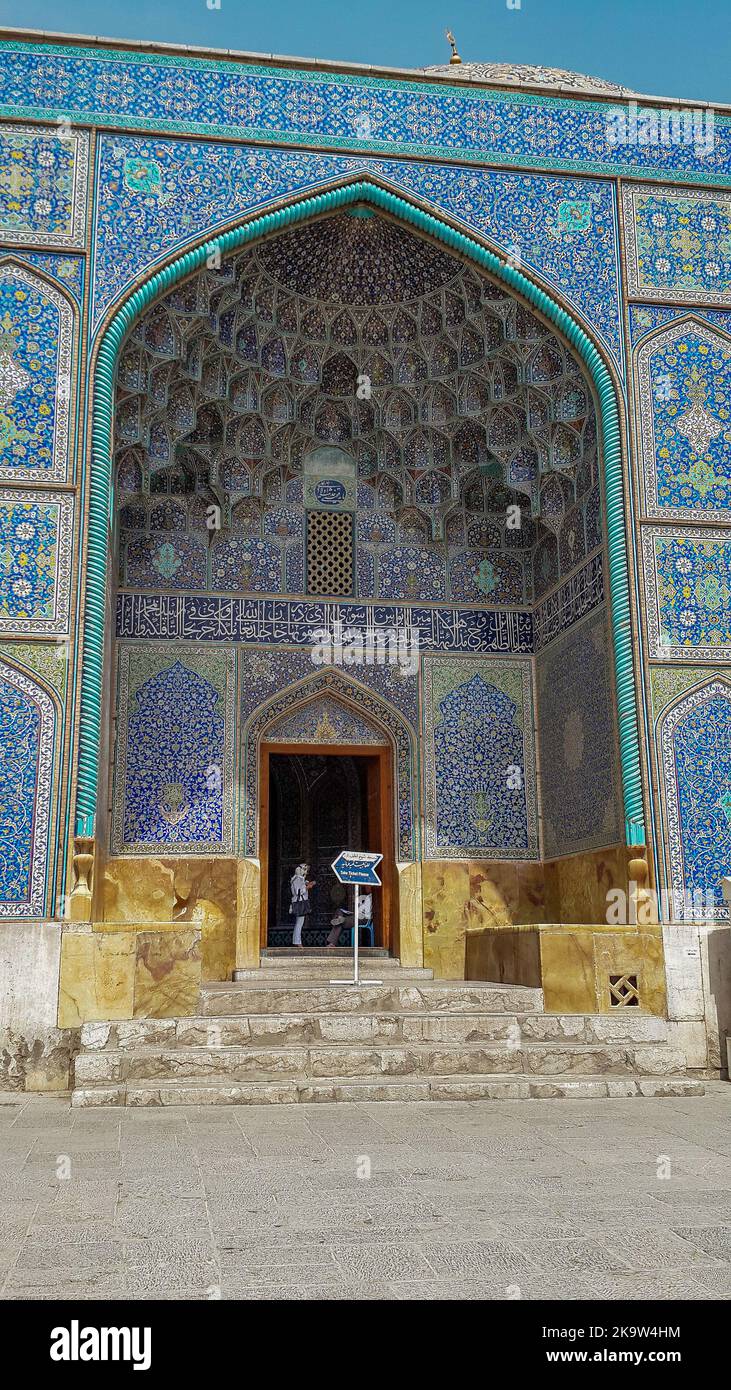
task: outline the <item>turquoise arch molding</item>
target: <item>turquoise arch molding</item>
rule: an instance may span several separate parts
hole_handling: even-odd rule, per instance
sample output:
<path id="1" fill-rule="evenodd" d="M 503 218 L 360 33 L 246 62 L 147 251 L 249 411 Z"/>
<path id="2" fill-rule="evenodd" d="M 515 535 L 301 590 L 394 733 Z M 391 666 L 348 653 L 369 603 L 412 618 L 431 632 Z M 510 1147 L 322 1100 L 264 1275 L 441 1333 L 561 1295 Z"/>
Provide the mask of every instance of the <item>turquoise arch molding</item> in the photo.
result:
<path id="1" fill-rule="evenodd" d="M 629 845 L 645 844 L 641 773 L 637 723 L 624 511 L 620 421 L 615 386 L 601 354 L 578 322 L 542 289 L 473 238 L 374 182 L 359 179 L 256 217 L 188 251 L 151 276 L 119 309 L 105 329 L 98 352 L 93 391 L 91 470 L 87 558 L 84 598 L 84 640 L 81 677 L 76 833 L 93 835 L 96 812 L 101 725 L 108 534 L 112 499 L 112 440 L 115 368 L 120 348 L 135 320 L 156 297 L 201 266 L 211 255 L 228 253 L 273 232 L 356 203 L 367 202 L 467 257 L 518 293 L 559 329 L 588 369 L 599 400 L 603 447 L 612 628 L 626 837 Z"/>

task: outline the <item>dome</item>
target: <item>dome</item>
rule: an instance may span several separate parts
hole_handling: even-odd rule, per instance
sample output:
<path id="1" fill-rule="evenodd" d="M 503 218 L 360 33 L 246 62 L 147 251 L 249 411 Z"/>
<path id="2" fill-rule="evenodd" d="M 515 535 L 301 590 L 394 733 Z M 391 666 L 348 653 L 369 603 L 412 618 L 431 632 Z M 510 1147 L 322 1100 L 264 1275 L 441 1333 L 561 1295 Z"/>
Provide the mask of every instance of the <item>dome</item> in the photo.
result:
<path id="1" fill-rule="evenodd" d="M 628 90 L 618 84 L 603 79 L 558 68 L 535 65 L 481 62 L 461 62 L 429 66 L 419 70 L 425 74 L 450 76 L 455 79 L 485 82 L 497 82 L 515 86 L 524 85 L 623 94 Z"/>

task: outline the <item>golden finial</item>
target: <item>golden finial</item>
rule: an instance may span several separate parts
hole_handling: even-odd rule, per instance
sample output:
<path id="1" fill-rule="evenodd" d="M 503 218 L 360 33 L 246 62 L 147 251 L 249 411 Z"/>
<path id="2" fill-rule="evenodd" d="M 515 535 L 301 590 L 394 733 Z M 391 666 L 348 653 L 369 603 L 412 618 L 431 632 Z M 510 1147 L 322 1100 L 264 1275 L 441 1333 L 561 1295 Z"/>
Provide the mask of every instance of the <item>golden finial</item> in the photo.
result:
<path id="1" fill-rule="evenodd" d="M 452 32 L 448 28 L 446 31 L 446 36 L 451 47 L 452 51 L 450 59 L 450 64 L 461 64 L 462 60 L 457 50 L 456 41 Z"/>

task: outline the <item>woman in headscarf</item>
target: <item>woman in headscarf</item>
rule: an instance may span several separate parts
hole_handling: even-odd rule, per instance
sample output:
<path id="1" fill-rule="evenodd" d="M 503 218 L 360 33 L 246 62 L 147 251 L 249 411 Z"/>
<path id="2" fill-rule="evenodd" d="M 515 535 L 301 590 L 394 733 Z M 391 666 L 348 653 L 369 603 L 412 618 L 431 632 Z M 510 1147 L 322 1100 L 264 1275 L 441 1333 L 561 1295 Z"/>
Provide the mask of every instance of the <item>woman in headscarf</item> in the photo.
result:
<path id="1" fill-rule="evenodd" d="M 304 862 L 297 866 L 290 880 L 291 897 L 290 912 L 295 918 L 292 946 L 302 948 L 302 930 L 306 916 L 311 913 L 311 905 L 309 901 L 309 891 L 314 885 L 314 880 L 308 880 L 306 876 L 309 869 L 309 864 Z"/>

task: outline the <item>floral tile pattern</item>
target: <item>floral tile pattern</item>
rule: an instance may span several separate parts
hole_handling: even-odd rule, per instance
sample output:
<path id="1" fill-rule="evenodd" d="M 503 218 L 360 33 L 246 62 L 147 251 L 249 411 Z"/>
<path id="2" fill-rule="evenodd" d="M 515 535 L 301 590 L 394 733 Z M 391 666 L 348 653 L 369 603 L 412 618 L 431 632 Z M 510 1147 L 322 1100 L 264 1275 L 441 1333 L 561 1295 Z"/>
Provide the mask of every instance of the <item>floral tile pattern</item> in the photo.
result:
<path id="1" fill-rule="evenodd" d="M 57 128 L 40 128 L 2 123 L 0 127 L 0 232 L 6 240 L 21 245 L 38 245 L 46 247 L 81 247 L 84 243 L 88 166 L 88 133 L 76 127 L 68 126 L 67 130 L 59 133 Z"/>
<path id="2" fill-rule="evenodd" d="M 646 590 L 647 624 L 652 657 L 661 660 L 676 659 L 717 660 L 731 649 L 731 541 L 727 530 L 706 528 L 699 530 L 645 526 L 642 535 Z"/>
<path id="3" fill-rule="evenodd" d="M 232 843 L 235 653 L 218 649 L 177 649 L 175 657 L 150 647 L 122 647 L 118 659 L 118 714 L 112 825 L 112 852 L 120 854 L 155 853 L 163 846 L 169 854 L 231 853 Z"/>
<path id="4" fill-rule="evenodd" d="M 69 456 L 72 354 L 74 314 L 66 297 L 17 262 L 0 258 L 0 478 L 5 480 L 64 481 L 68 475 Z"/>
<path id="5" fill-rule="evenodd" d="M 712 149 L 697 151 L 692 142 L 618 143 L 611 139 L 606 103 L 458 84 L 459 72 L 447 83 L 260 65 L 230 59 L 122 51 L 97 47 L 27 43 L 11 40 L 0 43 L 0 66 L 5 112 L 33 119 L 76 118 L 103 126 L 149 128 L 280 143 L 390 150 L 395 153 L 467 158 L 511 165 L 547 166 L 610 173 L 653 175 L 716 182 L 729 169 L 729 122 L 718 115 Z"/>
<path id="6" fill-rule="evenodd" d="M 716 304 L 731 304 L 731 196 L 729 192 L 664 187 L 648 189 L 641 186 L 629 186 L 623 189 L 623 202 L 629 295 L 653 300 Z"/>
<path id="7" fill-rule="evenodd" d="M 723 900 L 720 880 L 731 872 L 731 682 L 715 677 L 674 703 L 658 722 L 659 752 L 662 768 L 669 874 L 675 920 L 707 916 L 705 894 L 713 894 L 715 917 L 728 920 L 729 910 Z M 704 895 L 702 901 L 691 901 L 694 894 Z"/>
<path id="8" fill-rule="evenodd" d="M 724 337 L 703 323 L 687 321 L 673 324 L 641 346 L 637 352 L 637 417 L 639 421 L 640 459 L 639 473 L 644 483 L 645 513 L 651 516 L 710 521 L 717 512 L 731 517 L 731 337 Z"/>
<path id="9" fill-rule="evenodd" d="M 284 743 L 360 745 L 381 745 L 387 742 L 385 734 L 358 712 L 327 694 L 322 694 L 282 717 L 267 728 L 266 735 L 268 743 Z"/>
<path id="10" fill-rule="evenodd" d="M 688 316 L 689 311 L 683 305 L 633 304 L 629 306 L 629 329 L 631 345 L 636 345 L 641 338 L 656 328 Z M 694 319 L 711 325 L 731 336 L 731 310 L 716 310 L 702 306 L 694 306 L 692 313 Z"/>
<path id="11" fill-rule="evenodd" d="M 284 198 L 346 176 L 369 173 L 495 242 L 511 259 L 538 273 L 592 324 L 617 360 L 621 358 L 616 212 L 613 189 L 609 183 L 557 175 L 509 173 L 332 154 L 285 151 L 138 136 L 101 136 L 99 155 L 99 204 L 96 221 L 91 322 L 97 327 L 105 311 L 129 283 L 162 258 L 222 226 Z M 584 220 L 566 219 L 565 210 L 568 206 L 586 208 Z"/>
<path id="12" fill-rule="evenodd" d="M 39 492 L 23 493 L 7 488 L 0 491 L 0 633 L 57 636 L 66 635 L 69 629 L 69 619 L 74 501 L 72 496 Z"/>
<path id="13" fill-rule="evenodd" d="M 3 755 L 0 759 L 0 917 L 45 916 L 46 868 L 49 852 L 51 799 L 55 736 L 55 713 L 53 703 L 47 693 L 28 676 L 2 661 L 0 665 L 0 745 Z"/>
<path id="14" fill-rule="evenodd" d="M 425 855 L 429 858 L 457 858 L 538 859 L 537 818 L 531 676 L 530 663 L 488 661 L 471 658 L 450 659 L 430 657 L 424 659 L 424 707 Z"/>
<path id="15" fill-rule="evenodd" d="M 543 855 L 549 859 L 618 842 L 622 835 L 620 786 L 610 670 L 610 652 L 606 610 L 602 608 L 552 642 L 539 655 L 536 663 L 543 836 Z"/>

